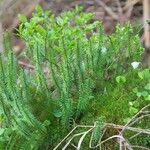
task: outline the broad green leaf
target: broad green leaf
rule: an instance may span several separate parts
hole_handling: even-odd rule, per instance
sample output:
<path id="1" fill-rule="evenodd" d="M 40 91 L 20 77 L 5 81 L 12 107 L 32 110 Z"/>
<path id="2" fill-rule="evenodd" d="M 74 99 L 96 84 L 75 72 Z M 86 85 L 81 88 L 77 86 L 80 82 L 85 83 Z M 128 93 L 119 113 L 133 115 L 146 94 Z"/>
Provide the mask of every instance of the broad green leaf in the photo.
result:
<path id="1" fill-rule="evenodd" d="M 129 102 L 129 105 L 132 106 L 133 106 L 133 102 Z"/>
<path id="2" fill-rule="evenodd" d="M 142 91 L 141 94 L 143 97 L 144 97 L 148 95 L 148 92 L 146 91 Z"/>
<path id="3" fill-rule="evenodd" d="M 138 76 L 142 79 L 145 78 L 143 76 L 143 72 L 138 72 Z"/>
<path id="4" fill-rule="evenodd" d="M 36 11 L 36 13 L 41 14 L 42 12 L 43 11 L 41 6 L 39 5 L 37 5 L 35 9 Z"/>
<path id="5" fill-rule="evenodd" d="M 126 82 L 126 78 L 123 76 L 117 76 L 116 79 L 117 83 L 125 83 Z"/>
<path id="6" fill-rule="evenodd" d="M 150 90 L 150 83 L 148 83 L 144 88 L 148 90 Z"/>
<path id="7" fill-rule="evenodd" d="M 145 100 L 150 101 L 150 95 L 149 95 L 145 97 Z"/>
<path id="8" fill-rule="evenodd" d="M 19 20 L 23 23 L 27 22 L 27 20 L 26 16 L 19 14 L 18 16 Z"/>
<path id="9" fill-rule="evenodd" d="M 0 135 L 2 135 L 4 133 L 5 129 L 4 128 L 0 128 Z"/>
<path id="10" fill-rule="evenodd" d="M 140 92 L 138 92 L 136 93 L 137 97 L 141 97 L 142 95 L 142 93 Z"/>
<path id="11" fill-rule="evenodd" d="M 45 126 L 49 126 L 50 125 L 50 121 L 49 120 L 45 120 L 43 124 Z"/>
<path id="12" fill-rule="evenodd" d="M 58 109 L 53 112 L 54 116 L 58 118 L 62 116 L 62 111 L 59 109 Z"/>
<path id="13" fill-rule="evenodd" d="M 131 115 L 132 113 L 132 115 L 138 112 L 138 109 L 134 107 L 130 107 L 129 111 Z"/>
<path id="14" fill-rule="evenodd" d="M 137 100 L 133 102 L 134 107 L 137 107 L 135 108 L 139 107 L 139 101 Z"/>
<path id="15" fill-rule="evenodd" d="M 133 92 L 136 93 L 138 92 L 138 88 L 137 87 L 133 89 Z"/>

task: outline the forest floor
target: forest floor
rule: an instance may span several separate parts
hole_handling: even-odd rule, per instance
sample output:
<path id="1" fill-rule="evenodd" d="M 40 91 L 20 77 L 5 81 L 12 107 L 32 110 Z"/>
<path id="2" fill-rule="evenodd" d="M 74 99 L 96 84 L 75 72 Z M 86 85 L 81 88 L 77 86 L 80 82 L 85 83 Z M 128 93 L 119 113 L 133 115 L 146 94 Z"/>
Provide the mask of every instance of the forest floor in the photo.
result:
<path id="1" fill-rule="evenodd" d="M 18 77 L 20 83 L 15 88 L 22 92 L 19 96 L 24 92 L 21 82 L 26 80 L 24 70 L 29 69 L 35 76 L 29 80 L 30 85 L 24 88 L 29 87 L 29 90 L 24 89 L 26 91 L 34 95 L 31 102 L 32 113 L 42 122 L 48 119 L 47 114 L 53 114 L 55 118 L 54 120 L 52 116 L 52 125 L 50 124 L 52 131 L 52 135 L 57 135 L 48 137 L 52 142 L 48 142 L 48 146 L 56 144 L 69 132 L 64 130 L 60 122 L 61 118 L 70 118 L 64 120 L 71 125 L 82 124 L 87 125 L 98 119 L 99 126 L 104 129 L 105 139 L 117 134 L 117 142 L 122 146 L 122 134 L 126 128 L 127 130 L 127 137 L 134 137 L 142 133 L 147 133 L 146 137 L 137 137 L 133 142 L 133 146 L 138 144 L 150 147 L 149 135 L 150 135 L 148 124 L 149 120 L 144 118 L 145 116 L 149 116 L 149 106 L 150 93 L 149 95 L 150 85 L 149 80 L 150 74 L 149 70 L 136 69 L 132 64 L 139 63 L 143 49 L 141 45 L 139 37 L 134 35 L 136 29 L 141 30 L 143 26 L 142 18 L 143 12 L 142 4 L 136 0 L 130 2 L 130 0 L 45 0 L 16 0 L 3 14 L 3 29 L 12 32 L 12 46 L 16 53 L 25 52 L 18 56 L 16 62 L 23 66 L 21 70 L 21 74 L 12 74 Z M 68 19 L 66 24 L 63 25 L 64 31 L 57 20 L 56 21 L 57 31 L 63 31 L 55 34 L 49 34 L 51 39 L 49 44 L 47 47 L 47 40 L 44 39 L 37 36 L 40 30 L 35 26 L 31 26 L 30 30 L 37 29 L 27 33 L 22 39 L 26 39 L 26 45 L 32 44 L 29 50 L 33 51 L 32 55 L 28 54 L 29 51 L 24 51 L 25 45 L 17 34 L 17 27 L 19 30 L 19 23 L 18 14 L 23 14 L 30 19 L 38 3 L 46 10 L 51 10 L 57 17 L 62 11 L 69 10 L 77 5 L 83 6 L 84 12 L 91 12 L 95 13 L 94 18 L 86 23 L 92 24 L 96 20 L 102 21 L 106 33 L 94 34 L 89 38 L 85 33 L 94 32 L 100 28 L 93 28 L 91 32 L 91 27 L 88 31 L 82 31 L 84 26 L 86 30 L 85 21 L 83 24 L 77 35 L 72 28 L 72 21 L 74 18 Z M 65 95 L 60 95 L 60 100 L 65 100 L 64 110 L 59 108 L 63 107 L 56 101 L 52 101 L 56 109 L 52 109 L 47 105 L 49 101 L 43 104 L 43 99 L 47 101 L 50 91 L 55 100 L 59 98 L 54 98 L 60 94 L 59 89 Z M 51 17 L 48 16 L 43 24 L 52 23 L 47 27 L 43 26 L 44 34 L 49 30 L 49 26 L 53 29 L 53 21 L 47 19 Z M 44 78 L 49 72 L 52 74 L 53 79 L 56 75 L 56 83 L 51 82 L 51 79 L 48 83 Z M 133 26 L 138 28 L 133 28 L 128 24 L 124 27 L 120 26 L 116 32 L 114 32 L 117 23 L 123 24 L 130 21 Z M 10 73 L 10 63 L 14 63 L 11 59 L 9 63 L 4 63 L 7 67 L 9 71 L 5 75 L 10 74 L 7 82 L 9 83 L 12 77 Z M 88 105 L 88 99 L 94 101 L 90 104 L 90 108 L 86 113 L 80 112 L 86 108 L 80 106 Z M 51 73 L 45 65 L 49 60 Z M 128 133 L 129 130 L 139 133 L 134 135 Z M 72 40 L 72 34 L 80 37 Z M 26 27 L 26 23 L 23 24 L 22 33 Z M 40 16 L 45 17 L 44 13 L 41 11 Z M 124 140 L 125 146 L 128 144 L 128 140 Z M 58 47 L 54 47 L 58 39 Z M 83 44 L 80 49 L 79 40 Z M 43 43 L 44 47 L 40 46 L 39 42 Z M 70 104 L 70 99 L 72 100 L 73 108 Z M 60 35 L 64 34 L 65 41 Z M 43 84 L 39 83 L 40 79 L 42 79 Z M 130 128 L 130 125 L 135 125 L 134 128 Z M 45 93 L 44 89 L 48 89 L 46 95 Z M 43 48 L 45 51 L 45 55 L 43 55 Z M 80 23 L 76 25 L 80 28 Z M 106 121 L 106 125 L 101 123 Z M 109 130 L 105 133 L 105 128 Z M 43 71 L 38 68 L 46 69 Z M 133 118 L 130 117 L 137 113 Z M 35 36 L 38 41 L 37 42 L 34 38 Z M 68 51 L 74 49 L 77 51 Z M 113 149 L 117 147 L 112 145 Z M 142 124 L 140 119 L 143 118 Z M 62 16 L 61 20 L 65 20 Z M 65 31 L 69 30 L 69 34 Z M 62 51 L 62 55 L 58 52 Z M 61 56 L 59 60 L 57 56 Z M 4 72 L 0 76 L 3 77 Z M 92 126 L 93 130 L 96 126 Z M 82 13 L 80 17 L 83 18 Z M 13 88 L 12 84 L 10 90 Z M 71 117 L 71 124 L 69 121 Z M 71 26 L 70 30 L 67 29 Z"/>

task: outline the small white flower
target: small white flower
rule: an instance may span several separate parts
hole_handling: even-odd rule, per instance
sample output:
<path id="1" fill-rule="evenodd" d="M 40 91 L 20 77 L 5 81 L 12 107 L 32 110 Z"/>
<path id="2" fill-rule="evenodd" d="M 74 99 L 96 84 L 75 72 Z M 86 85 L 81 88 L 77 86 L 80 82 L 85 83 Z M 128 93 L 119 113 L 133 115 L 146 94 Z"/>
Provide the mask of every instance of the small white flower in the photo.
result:
<path id="1" fill-rule="evenodd" d="M 138 68 L 138 67 L 140 63 L 141 62 L 132 62 L 131 64 L 133 68 L 134 69 Z"/>
<path id="2" fill-rule="evenodd" d="M 106 53 L 107 51 L 106 47 L 102 47 L 101 50 L 102 54 Z"/>
<path id="3" fill-rule="evenodd" d="M 82 62 L 82 69 L 85 70 L 85 64 L 86 63 Z"/>

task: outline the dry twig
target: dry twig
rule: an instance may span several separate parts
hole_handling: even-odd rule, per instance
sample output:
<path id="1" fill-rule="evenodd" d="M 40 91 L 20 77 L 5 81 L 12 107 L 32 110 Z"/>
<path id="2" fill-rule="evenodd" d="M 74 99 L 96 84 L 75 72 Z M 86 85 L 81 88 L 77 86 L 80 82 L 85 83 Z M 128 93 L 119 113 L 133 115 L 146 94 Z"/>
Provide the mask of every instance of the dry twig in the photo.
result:
<path id="1" fill-rule="evenodd" d="M 132 125 L 135 123 L 140 121 L 141 119 L 150 115 L 149 113 L 150 112 L 145 109 L 148 109 L 150 106 L 150 104 L 141 109 L 137 114 L 133 116 L 130 120 L 125 126 L 113 124 L 111 123 L 106 123 L 103 129 L 103 132 L 101 136 L 97 145 L 93 146 L 92 145 L 92 139 L 93 135 L 92 133 L 89 145 L 89 148 L 95 148 L 99 147 L 100 149 L 101 150 L 103 144 L 108 142 L 113 139 L 117 139 L 116 140 L 120 148 L 119 150 L 125 149 L 128 150 L 133 150 L 133 148 L 138 148 L 144 150 L 150 150 L 150 149 L 147 148 L 142 146 L 133 145 L 128 141 L 143 133 L 144 134 L 150 135 L 150 129 L 146 129 L 130 127 L 130 125 Z M 55 150 L 57 150 L 67 139 L 69 139 L 67 143 L 63 148 L 63 150 L 65 150 L 70 144 L 78 150 L 80 150 L 81 145 L 86 135 L 93 131 L 93 130 L 96 126 L 96 124 L 92 125 L 94 126 L 85 126 L 79 125 L 74 128 L 54 149 Z M 118 135 L 114 135 L 110 137 L 106 138 L 108 139 L 103 139 L 104 136 L 106 132 L 106 130 L 109 128 L 117 130 L 121 130 L 121 131 Z M 131 131 L 136 133 L 135 135 L 130 138 L 129 139 L 129 140 L 123 137 L 123 133 L 126 131 Z M 86 131 L 79 133 L 73 135 L 73 136 L 70 135 L 78 128 L 91 128 Z M 71 143 L 74 138 L 80 136 L 82 137 L 80 138 L 77 146 Z M 69 138 L 70 136 L 72 137 L 70 138 Z"/>
<path id="2" fill-rule="evenodd" d="M 108 14 L 115 20 L 118 20 L 119 18 L 117 14 L 113 12 L 111 8 L 106 5 L 103 1 L 96 0 L 97 4 L 98 4 L 103 7 Z"/>

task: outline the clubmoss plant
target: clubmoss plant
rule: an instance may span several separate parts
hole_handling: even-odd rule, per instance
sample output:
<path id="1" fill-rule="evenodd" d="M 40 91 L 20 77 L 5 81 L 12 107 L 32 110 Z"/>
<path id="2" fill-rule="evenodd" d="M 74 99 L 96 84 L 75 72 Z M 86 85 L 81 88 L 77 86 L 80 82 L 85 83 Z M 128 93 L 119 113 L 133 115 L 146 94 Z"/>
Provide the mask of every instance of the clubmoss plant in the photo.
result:
<path id="1" fill-rule="evenodd" d="M 96 119 L 102 116 L 106 116 L 106 121 L 113 121 L 115 117 L 119 123 L 123 121 L 123 117 L 128 118 L 128 104 L 136 95 L 129 97 L 128 95 L 136 83 L 136 77 L 131 75 L 132 73 L 137 74 L 137 70 L 133 70 L 131 63 L 139 60 L 142 49 L 138 35 L 135 35 L 131 25 L 128 22 L 125 26 L 118 25 L 115 32 L 110 35 L 105 34 L 102 23 L 97 21 L 92 22 L 93 13 L 84 13 L 80 7 L 77 7 L 71 11 L 63 12 L 56 18 L 51 12 L 42 10 L 41 6 L 37 6 L 32 18 L 28 20 L 24 15 L 19 15 L 21 23 L 17 30 L 20 37 L 26 44 L 26 49 L 20 56 L 29 61 L 34 67 L 33 71 L 21 66 L 17 63 L 19 58 L 15 56 L 12 49 L 5 44 L 7 52 L 0 55 L 0 92 L 1 102 L 0 106 L 2 110 L 0 117 L 0 122 L 3 126 L 0 130 L 0 143 L 1 149 L 22 149 L 26 150 L 31 149 L 50 149 L 55 146 L 66 133 L 76 124 L 93 122 Z M 99 134 L 97 132 L 93 135 L 95 139 L 94 143 L 98 141 Z M 114 116 L 118 109 L 120 112 Z"/>

